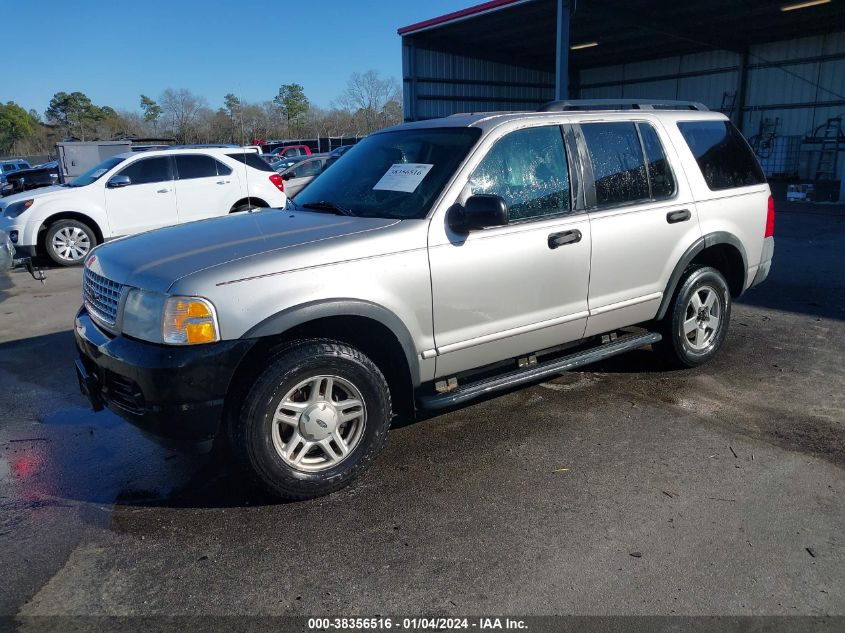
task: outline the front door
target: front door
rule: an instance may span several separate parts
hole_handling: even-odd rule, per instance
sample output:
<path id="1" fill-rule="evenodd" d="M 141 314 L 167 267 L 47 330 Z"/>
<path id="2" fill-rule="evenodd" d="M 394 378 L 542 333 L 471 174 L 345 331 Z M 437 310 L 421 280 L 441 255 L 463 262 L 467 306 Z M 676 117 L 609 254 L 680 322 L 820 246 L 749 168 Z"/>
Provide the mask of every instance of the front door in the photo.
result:
<path id="1" fill-rule="evenodd" d="M 290 169 L 285 176 L 285 191 L 288 197 L 292 198 L 324 170 L 325 159 L 321 158 L 313 158 L 311 159 L 306 159 Z"/>
<path id="2" fill-rule="evenodd" d="M 509 206 L 509 225 L 456 234 L 446 223 L 433 222 L 430 230 L 429 249 L 433 297 L 433 316 L 437 358 L 436 376 L 445 376 L 576 340 L 583 337 L 587 316 L 587 295 L 591 244 L 589 220 L 585 214 L 574 210 L 570 173 L 561 127 L 543 126 L 517 130 L 504 135 L 492 147 L 469 178 L 459 202 L 474 194 L 500 195 Z"/>
<path id="3" fill-rule="evenodd" d="M 114 175 L 128 176 L 131 184 L 117 188 L 106 186 L 105 198 L 110 227 L 114 236 L 133 234 L 177 223 L 177 214 L 173 175 L 172 162 L 169 155 L 137 159 Z"/>

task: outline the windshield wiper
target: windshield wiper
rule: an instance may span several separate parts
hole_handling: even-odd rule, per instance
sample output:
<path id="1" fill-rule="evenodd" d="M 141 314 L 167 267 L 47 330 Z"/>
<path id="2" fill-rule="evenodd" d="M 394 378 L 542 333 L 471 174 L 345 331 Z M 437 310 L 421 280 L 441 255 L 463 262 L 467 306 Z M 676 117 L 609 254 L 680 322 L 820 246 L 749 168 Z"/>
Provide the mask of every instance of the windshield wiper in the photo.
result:
<path id="1" fill-rule="evenodd" d="M 349 216 L 354 216 L 354 213 L 349 209 L 330 201 L 319 201 L 315 202 L 311 202 L 298 205 L 298 208 L 312 209 L 318 211 L 322 211 L 334 213 L 338 215 Z"/>

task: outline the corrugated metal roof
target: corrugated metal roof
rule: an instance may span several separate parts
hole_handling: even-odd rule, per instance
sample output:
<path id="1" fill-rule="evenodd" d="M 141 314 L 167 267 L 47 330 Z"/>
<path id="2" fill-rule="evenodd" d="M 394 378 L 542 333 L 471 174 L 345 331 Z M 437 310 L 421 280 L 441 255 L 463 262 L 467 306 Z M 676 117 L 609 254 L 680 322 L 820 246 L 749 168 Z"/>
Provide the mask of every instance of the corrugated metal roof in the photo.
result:
<path id="1" fill-rule="evenodd" d="M 532 0 L 491 0 L 486 2 L 463 9 L 404 27 L 398 28 L 398 35 L 404 35 L 430 29 L 473 17 L 479 15 L 507 7 L 511 5 L 521 4 Z"/>

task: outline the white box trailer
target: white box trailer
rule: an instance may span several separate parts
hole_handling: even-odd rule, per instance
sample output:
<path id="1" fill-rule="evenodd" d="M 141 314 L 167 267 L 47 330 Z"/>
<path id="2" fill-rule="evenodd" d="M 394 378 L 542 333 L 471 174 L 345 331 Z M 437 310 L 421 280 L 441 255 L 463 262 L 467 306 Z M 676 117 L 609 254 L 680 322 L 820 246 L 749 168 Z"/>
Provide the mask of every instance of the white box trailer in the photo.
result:
<path id="1" fill-rule="evenodd" d="M 114 155 L 132 151 L 132 141 L 127 141 L 61 142 L 56 144 L 58 160 L 59 178 L 60 182 L 65 182 L 75 178 L 106 159 Z"/>

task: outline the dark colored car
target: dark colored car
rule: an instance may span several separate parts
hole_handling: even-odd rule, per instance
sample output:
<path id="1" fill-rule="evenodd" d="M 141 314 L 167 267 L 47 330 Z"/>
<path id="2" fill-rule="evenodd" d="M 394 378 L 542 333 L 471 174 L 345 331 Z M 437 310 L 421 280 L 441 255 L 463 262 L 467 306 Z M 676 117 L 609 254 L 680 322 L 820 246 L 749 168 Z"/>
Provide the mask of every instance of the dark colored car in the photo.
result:
<path id="1" fill-rule="evenodd" d="M 2 182 L 0 182 L 0 196 L 5 196 L 30 190 L 53 185 L 58 183 L 58 161 L 52 161 L 32 168 L 13 171 L 5 174 Z"/>
<path id="2" fill-rule="evenodd" d="M 270 160 L 269 164 L 276 172 L 281 173 L 290 167 L 310 157 L 305 155 L 301 156 L 296 156 L 279 158 L 269 155 Z"/>
<path id="3" fill-rule="evenodd" d="M 330 159 L 337 159 L 345 153 L 355 145 L 344 145 L 339 147 L 338 147 L 331 151 L 328 155 Z"/>

